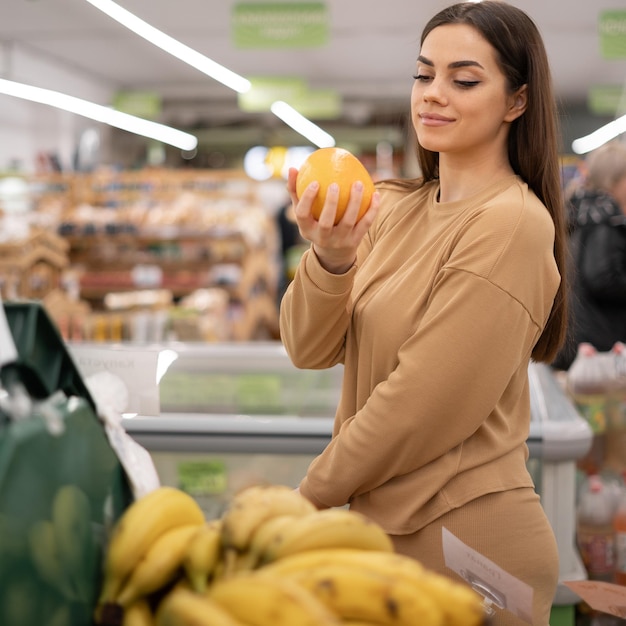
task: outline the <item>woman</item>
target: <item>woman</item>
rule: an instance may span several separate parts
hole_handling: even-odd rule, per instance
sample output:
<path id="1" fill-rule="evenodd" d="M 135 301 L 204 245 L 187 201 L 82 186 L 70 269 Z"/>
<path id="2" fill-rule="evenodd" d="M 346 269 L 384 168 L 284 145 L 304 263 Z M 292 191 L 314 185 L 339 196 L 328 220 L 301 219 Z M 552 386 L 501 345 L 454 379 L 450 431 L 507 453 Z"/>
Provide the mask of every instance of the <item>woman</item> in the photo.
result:
<path id="1" fill-rule="evenodd" d="M 362 186 L 355 183 L 345 217 L 333 228 L 337 190 L 330 191 L 318 222 L 309 212 L 318 187 L 312 183 L 297 199 L 295 191 L 296 170 L 290 171 L 288 184 L 301 234 L 311 243 L 281 304 L 281 337 L 294 364 L 304 368 L 323 368 L 344 362 L 344 380 L 332 440 L 322 454 L 313 461 L 298 489 L 319 508 L 348 505 L 380 523 L 392 537 L 398 551 L 412 556 L 436 571 L 455 576 L 444 564 L 441 527 L 534 589 L 533 624 L 547 626 L 558 577 L 558 557 L 555 539 L 526 467 L 530 415 L 528 360 L 551 362 L 565 335 L 564 228 L 558 157 L 556 112 L 545 48 L 534 24 L 522 11 L 500 1 L 456 4 L 431 18 L 423 32 L 410 104 L 423 177 L 418 180 L 381 182 L 366 215 L 355 224 Z M 522 624 L 510 611 L 497 613 L 494 624 Z"/>
<path id="2" fill-rule="evenodd" d="M 585 162 L 586 175 L 582 184 L 574 191 L 569 199 L 570 213 L 572 217 L 570 225 L 573 270 L 570 331 L 567 343 L 553 365 L 560 369 L 568 369 L 574 360 L 579 343 L 590 343 L 600 352 L 609 352 L 616 342 L 626 342 L 626 145 L 615 142 L 600 147 L 589 155 Z"/>

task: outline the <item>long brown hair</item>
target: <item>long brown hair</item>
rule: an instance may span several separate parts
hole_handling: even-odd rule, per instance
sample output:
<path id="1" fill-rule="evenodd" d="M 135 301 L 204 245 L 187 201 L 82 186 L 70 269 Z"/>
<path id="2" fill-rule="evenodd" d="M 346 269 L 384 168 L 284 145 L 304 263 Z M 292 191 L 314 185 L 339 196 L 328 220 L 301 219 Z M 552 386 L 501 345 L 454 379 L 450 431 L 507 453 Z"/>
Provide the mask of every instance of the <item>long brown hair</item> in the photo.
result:
<path id="1" fill-rule="evenodd" d="M 565 217 L 560 168 L 558 111 L 553 91 L 551 73 L 543 40 L 536 26 L 529 16 L 520 9 L 499 0 L 486 0 L 478 3 L 466 2 L 455 4 L 439 12 L 426 25 L 421 35 L 420 46 L 431 31 L 439 26 L 451 24 L 464 24 L 474 27 L 494 48 L 499 66 L 506 77 L 508 89 L 512 92 L 527 84 L 528 93 L 527 110 L 511 124 L 508 139 L 508 156 L 514 172 L 523 179 L 546 207 L 552 218 L 555 229 L 554 256 L 562 279 L 546 325 L 532 352 L 532 359 L 541 362 L 552 362 L 564 340 L 567 328 L 567 278 L 566 274 L 567 252 Z M 407 181 L 406 186 L 420 186 L 439 177 L 439 153 L 427 150 L 418 144 L 417 154 L 422 176 L 419 180 Z"/>

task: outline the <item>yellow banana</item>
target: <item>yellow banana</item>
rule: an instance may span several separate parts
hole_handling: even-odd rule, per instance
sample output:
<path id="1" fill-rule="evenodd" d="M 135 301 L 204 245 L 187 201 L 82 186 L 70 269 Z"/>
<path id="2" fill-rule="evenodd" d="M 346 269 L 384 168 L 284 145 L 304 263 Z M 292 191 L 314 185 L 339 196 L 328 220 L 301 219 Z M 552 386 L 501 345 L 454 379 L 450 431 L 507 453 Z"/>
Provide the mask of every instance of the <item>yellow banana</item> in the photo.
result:
<path id="1" fill-rule="evenodd" d="M 219 581 L 209 588 L 207 595 L 210 599 L 216 602 L 240 621 L 250 626 L 338 626 L 340 622 L 337 616 L 305 589 L 289 579 L 259 575 L 255 573 L 242 573 L 223 581 Z"/>
<path id="2" fill-rule="evenodd" d="M 274 576 L 284 576 L 288 577 L 302 571 L 332 564 L 344 565 L 369 569 L 388 575 L 400 572 L 405 576 L 410 578 L 418 585 L 427 570 L 417 561 L 407 556 L 392 552 L 363 550 L 351 548 L 328 548 L 301 552 L 288 556 L 263 566 L 257 571 Z"/>
<path id="3" fill-rule="evenodd" d="M 312 503 L 290 487 L 282 485 L 255 485 L 244 490 L 235 495 L 223 515 L 223 539 L 225 547 L 241 552 L 247 549 L 254 532 L 263 522 L 275 516 L 287 514 L 297 516 L 309 514 L 317 511 Z"/>
<path id="4" fill-rule="evenodd" d="M 214 574 L 221 557 L 221 548 L 222 542 L 221 533 L 222 523 L 221 519 L 214 519 L 208 521 L 200 526 L 188 544 L 183 563 L 184 570 L 191 586 L 197 593 L 203 593 Z"/>
<path id="5" fill-rule="evenodd" d="M 188 494 L 179 489 L 164 486 L 158 488 L 134 502 L 129 506 L 115 525 L 108 543 L 104 563 L 104 578 L 98 606 L 114 601 L 126 579 L 147 551 L 159 537 L 169 530 L 183 525 L 204 523 L 204 514 L 198 503 Z"/>
<path id="6" fill-rule="evenodd" d="M 294 520 L 292 524 L 282 532 L 276 534 L 271 541 L 267 543 L 259 558 L 261 563 L 271 562 L 295 553 L 326 548 L 351 548 L 389 552 L 394 552 L 393 544 L 390 538 L 381 526 L 359 513 L 343 509 L 328 509 Z"/>
<path id="7" fill-rule="evenodd" d="M 155 626 L 155 620 L 149 603 L 147 599 L 142 597 L 135 601 L 125 608 L 122 621 L 121 626 Z"/>
<path id="8" fill-rule="evenodd" d="M 251 538 L 247 553 L 245 553 L 245 568 L 251 570 L 256 568 L 261 562 L 263 556 L 270 545 L 281 541 L 284 534 L 289 533 L 291 527 L 294 522 L 300 519 L 308 519 L 290 515 L 278 515 L 262 523 L 253 534 Z M 311 515 L 317 515 L 312 513 Z"/>
<path id="9" fill-rule="evenodd" d="M 51 516 L 56 541 L 62 563 L 68 577 L 75 582 L 81 600 L 91 602 L 96 591 L 93 584 L 97 575 L 99 551 L 92 529 L 91 513 L 91 505 L 85 492 L 79 487 L 73 484 L 65 484 L 58 488 L 52 501 Z"/>
<path id="10" fill-rule="evenodd" d="M 188 524 L 171 529 L 161 535 L 147 551 L 144 556 L 138 563 L 124 584 L 119 594 L 115 599 L 116 603 L 123 607 L 127 607 L 141 597 L 146 596 L 160 589 L 173 580 L 176 574 L 182 565 L 189 542 L 198 529 L 199 524 Z"/>
<path id="11" fill-rule="evenodd" d="M 421 626 L 444 626 L 444 617 L 442 609 L 430 596 L 428 592 L 408 577 L 401 574 L 393 575 L 377 571 L 375 567 L 366 567 L 343 564 L 321 565 L 313 569 L 297 571 L 288 578 L 312 593 L 315 597 L 343 619 L 373 621 L 383 626 L 413 626 L 417 624 Z"/>
<path id="12" fill-rule="evenodd" d="M 486 622 L 486 614 L 483 598 L 465 583 L 455 581 L 443 575 L 433 572 L 427 572 L 420 583 L 434 601 L 442 608 L 445 626 L 480 626 Z"/>
<path id="13" fill-rule="evenodd" d="M 294 554 L 266 565 L 258 571 L 274 576 L 283 576 L 287 577 L 322 566 L 334 565 L 345 565 L 374 571 L 389 576 L 401 576 L 417 587 L 424 588 L 443 610 L 445 626 L 477 626 L 486 621 L 482 598 L 464 583 L 458 582 L 425 568 L 415 559 L 396 553 L 337 548 L 316 550 Z"/>
<path id="14" fill-rule="evenodd" d="M 50 520 L 38 520 L 31 525 L 28 531 L 28 541 L 31 559 L 41 579 L 50 586 L 59 591 L 67 599 L 75 601 L 78 597 L 78 592 L 74 580 L 69 577 L 63 562 L 61 553 L 57 544 L 54 526 Z"/>
<path id="15" fill-rule="evenodd" d="M 218 604 L 206 596 L 197 594 L 192 591 L 180 588 L 176 588 L 163 599 L 157 610 L 155 622 L 156 626 L 245 626 Z M 245 603 L 245 597 L 240 600 Z"/>

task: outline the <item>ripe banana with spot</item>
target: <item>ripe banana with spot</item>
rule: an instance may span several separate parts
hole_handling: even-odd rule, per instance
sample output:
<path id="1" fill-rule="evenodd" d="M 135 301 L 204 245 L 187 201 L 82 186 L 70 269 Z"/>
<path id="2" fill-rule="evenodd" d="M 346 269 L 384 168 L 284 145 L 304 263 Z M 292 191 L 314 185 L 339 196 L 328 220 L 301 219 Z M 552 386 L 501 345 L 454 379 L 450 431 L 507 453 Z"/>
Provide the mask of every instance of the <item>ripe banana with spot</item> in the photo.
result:
<path id="1" fill-rule="evenodd" d="M 204 514 L 198 503 L 188 494 L 176 488 L 162 486 L 133 502 L 126 510 L 116 524 L 111 534 L 104 559 L 104 578 L 97 611 L 104 605 L 115 601 L 125 581 L 152 545 L 167 531 L 180 526 L 194 524 L 198 525 L 204 523 Z"/>
<path id="2" fill-rule="evenodd" d="M 202 594 L 206 589 L 207 585 L 212 579 L 221 557 L 222 543 L 221 531 L 222 525 L 222 519 L 214 519 L 208 521 L 200 526 L 188 544 L 183 561 L 183 568 L 193 590 Z"/>
<path id="3" fill-rule="evenodd" d="M 339 626 L 340 622 L 339 618 L 312 594 L 296 583 L 286 578 L 263 576 L 253 573 L 242 573 L 223 581 L 219 581 L 210 587 L 206 596 L 216 602 L 245 625 L 254 626 Z"/>
<path id="4" fill-rule="evenodd" d="M 383 626 L 444 626 L 444 611 L 425 589 L 415 584 L 414 580 L 401 574 L 395 575 L 379 571 L 374 567 L 367 567 L 342 563 L 336 564 L 320 565 L 312 569 L 295 572 L 288 579 L 305 588 L 332 611 L 345 620 L 357 620 L 372 621 Z"/>
<path id="5" fill-rule="evenodd" d="M 248 548 L 253 535 L 256 530 L 262 523 L 271 518 L 280 515 L 304 516 L 317 511 L 313 504 L 292 488 L 284 485 L 255 485 L 240 492 L 234 496 L 222 517 L 223 526 L 222 531 L 226 575 L 230 574 L 232 567 L 232 563 L 236 555 L 245 552 Z"/>
<path id="6" fill-rule="evenodd" d="M 157 609 L 155 622 L 155 626 L 247 626 L 240 622 L 226 610 L 205 595 L 201 595 L 189 590 L 181 588 L 176 588 L 165 597 Z"/>
<path id="7" fill-rule="evenodd" d="M 291 555 L 264 566 L 258 571 L 269 575 L 289 577 L 293 575 L 297 576 L 299 572 L 311 570 L 321 566 L 340 565 L 372 570 L 390 576 L 402 576 L 415 586 L 426 589 L 428 593 L 443 610 L 445 626 L 478 626 L 485 622 L 485 612 L 482 598 L 467 585 L 426 569 L 416 560 L 407 556 L 393 552 L 371 551 L 338 548 L 315 550 Z"/>
<path id="8" fill-rule="evenodd" d="M 144 556 L 137 564 L 121 589 L 114 602 L 125 608 L 140 598 L 148 595 L 160 589 L 172 581 L 183 563 L 189 542 L 198 529 L 199 524 L 188 524 L 171 529 L 161 535 L 147 551 Z"/>
<path id="9" fill-rule="evenodd" d="M 327 548 L 353 548 L 368 551 L 393 552 L 394 548 L 390 538 L 381 526 L 359 513 L 343 509 L 327 509 L 295 520 L 286 528 L 280 529 L 264 546 L 259 556 L 259 563 L 268 563 L 296 553 Z"/>

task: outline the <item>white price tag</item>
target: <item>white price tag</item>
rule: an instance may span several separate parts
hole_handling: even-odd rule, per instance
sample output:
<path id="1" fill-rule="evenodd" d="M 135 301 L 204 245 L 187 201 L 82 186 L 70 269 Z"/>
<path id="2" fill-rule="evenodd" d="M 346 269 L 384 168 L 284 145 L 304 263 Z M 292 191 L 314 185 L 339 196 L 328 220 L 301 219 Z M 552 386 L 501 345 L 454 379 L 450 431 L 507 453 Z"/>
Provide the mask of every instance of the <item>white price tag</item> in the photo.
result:
<path id="1" fill-rule="evenodd" d="M 528 623 L 532 625 L 533 591 L 531 586 L 513 576 L 479 553 L 462 542 L 444 527 L 442 533 L 442 540 L 445 564 L 463 578 L 472 588 L 483 596 L 487 603 L 509 611 Z"/>

